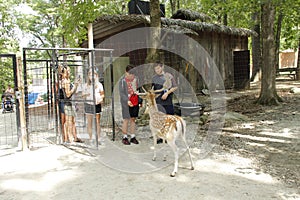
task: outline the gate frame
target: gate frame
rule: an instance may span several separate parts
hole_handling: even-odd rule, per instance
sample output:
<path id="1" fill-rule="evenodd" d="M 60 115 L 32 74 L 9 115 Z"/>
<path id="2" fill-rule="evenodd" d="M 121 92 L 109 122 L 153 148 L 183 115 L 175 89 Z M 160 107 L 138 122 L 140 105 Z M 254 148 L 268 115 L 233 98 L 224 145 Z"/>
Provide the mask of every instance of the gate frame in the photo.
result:
<path id="1" fill-rule="evenodd" d="M 17 59 L 16 54 L 0 54 L 0 58 L 1 57 L 11 58 L 12 60 L 14 75 L 14 87 L 15 97 L 17 96 L 16 94 L 18 93 L 20 88 L 19 87 L 18 70 L 17 63 Z M 19 105 L 20 107 L 19 98 L 15 98 L 16 117 L 16 118 L 17 131 L 18 141 L 17 141 L 19 145 L 19 143 L 21 135 L 21 129 L 20 114 L 20 110 Z"/>
<path id="2" fill-rule="evenodd" d="M 106 98 L 111 98 L 111 106 L 112 111 L 111 115 L 112 119 L 112 128 L 113 142 L 115 139 L 115 122 L 114 99 L 113 90 L 114 86 L 113 67 L 113 49 L 109 49 L 95 48 L 91 49 L 87 48 L 34 48 L 28 47 L 23 49 L 23 62 L 24 94 L 24 99 L 25 103 L 28 102 L 28 84 L 26 74 L 27 66 L 27 62 L 46 62 L 46 66 L 48 70 L 50 62 L 50 72 L 53 77 L 52 83 L 51 81 L 50 85 L 52 90 L 53 84 L 56 80 L 57 73 L 55 68 L 58 64 L 58 62 L 64 62 L 67 60 L 61 60 L 57 57 L 61 56 L 79 53 L 83 51 L 88 55 L 89 66 L 95 66 L 95 51 L 109 52 L 110 59 L 109 64 L 111 75 L 111 89 L 112 93 L 110 97 L 106 95 Z M 27 60 L 26 55 L 26 51 L 35 51 L 33 50 L 40 51 L 52 51 L 51 59 L 38 59 L 34 60 L 30 59 Z M 58 114 L 57 106 L 54 106 L 55 115 L 55 125 L 56 139 L 56 143 L 59 144 L 60 138 L 60 133 L 58 129 L 58 117 L 60 120 L 60 116 L 57 116 Z M 58 55 L 58 51 L 71 51 L 72 53 Z M 56 105 L 57 101 L 57 95 L 54 91 L 54 105 Z M 29 112 L 28 106 L 25 106 L 25 112 L 27 116 Z M 28 132 L 28 117 L 26 117 L 26 129 Z M 96 140 L 96 146 L 98 149 L 98 140 Z M 27 140 L 29 145 L 29 134 Z M 47 79 L 48 77 L 49 72 L 47 71 Z M 47 88 L 48 90 L 49 83 L 47 83 Z M 49 109 L 49 104 L 48 107 Z M 96 124 L 96 119 L 95 122 Z M 97 138 L 97 133 L 96 136 Z"/>

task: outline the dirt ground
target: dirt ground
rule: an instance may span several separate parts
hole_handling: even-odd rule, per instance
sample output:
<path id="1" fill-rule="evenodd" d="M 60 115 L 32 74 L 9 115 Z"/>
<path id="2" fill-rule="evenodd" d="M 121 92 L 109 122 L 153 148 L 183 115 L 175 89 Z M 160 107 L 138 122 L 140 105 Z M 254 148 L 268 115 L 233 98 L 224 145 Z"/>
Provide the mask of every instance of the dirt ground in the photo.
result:
<path id="1" fill-rule="evenodd" d="M 200 145 L 201 145 L 213 120 L 210 116 L 210 110 L 208 105 L 205 113 L 206 119 L 201 121 L 187 119 L 188 123 L 199 125 L 187 127 L 196 133 L 191 144 L 192 155 L 195 163 L 195 170 L 189 170 L 189 162 L 187 154 L 182 155 L 179 162 L 179 171 L 175 178 L 168 176 L 173 168 L 171 154 L 168 158 L 168 162 L 164 162 L 158 157 L 157 165 L 151 164 L 151 155 L 146 152 L 151 149 L 151 141 L 147 134 L 140 138 L 141 144 L 123 147 L 118 140 L 114 142 L 107 141 L 98 150 L 78 147 L 67 147 L 60 145 L 47 145 L 22 152 L 15 149 L 0 149 L 0 199 L 22 200 L 51 199 L 158 199 L 255 199 L 300 199 L 300 94 L 290 93 L 292 87 L 300 87 L 300 83 L 295 81 L 277 81 L 278 93 L 284 101 L 281 105 L 272 107 L 262 106 L 254 104 L 259 92 L 257 84 L 252 84 L 250 90 L 237 92 L 228 90 L 226 94 L 228 98 L 224 126 L 216 141 L 214 141 L 214 146 L 206 156 L 202 157 Z M 131 166 L 138 155 L 136 152 L 144 152 L 142 166 L 149 167 L 149 170 L 132 172 L 128 169 L 118 169 L 118 166 Z M 200 96 L 200 101 L 209 104 L 209 96 Z M 121 156 L 115 153 L 120 149 L 124 152 Z M 109 163 L 118 163 L 115 167 Z M 148 131 L 144 128 L 139 130 Z M 112 149 L 113 144 L 116 148 Z"/>

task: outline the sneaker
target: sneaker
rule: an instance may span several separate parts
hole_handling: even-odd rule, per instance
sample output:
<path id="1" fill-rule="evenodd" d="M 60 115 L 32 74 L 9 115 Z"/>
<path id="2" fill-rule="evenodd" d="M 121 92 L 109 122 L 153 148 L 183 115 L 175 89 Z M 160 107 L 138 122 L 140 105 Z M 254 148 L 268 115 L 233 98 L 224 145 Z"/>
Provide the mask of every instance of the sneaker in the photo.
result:
<path id="1" fill-rule="evenodd" d="M 139 143 L 135 137 L 134 137 L 130 139 L 130 143 L 139 144 Z"/>
<path id="2" fill-rule="evenodd" d="M 128 139 L 129 138 L 123 138 L 122 141 L 123 144 L 126 145 L 130 145 L 130 143 Z"/>
<path id="3" fill-rule="evenodd" d="M 157 144 L 163 143 L 163 139 L 159 138 L 158 140 L 157 138 Z"/>
<path id="4" fill-rule="evenodd" d="M 158 140 L 157 138 L 157 144 L 159 144 L 163 143 L 163 139 L 159 138 Z M 166 139 L 165 142 L 166 143 L 167 143 Z"/>
<path id="5" fill-rule="evenodd" d="M 69 145 L 72 144 L 68 141 L 66 141 L 61 144 L 65 146 L 67 145 Z"/>
<path id="6" fill-rule="evenodd" d="M 91 146 L 95 146 L 94 140 L 90 139 L 88 141 L 88 145 Z"/>

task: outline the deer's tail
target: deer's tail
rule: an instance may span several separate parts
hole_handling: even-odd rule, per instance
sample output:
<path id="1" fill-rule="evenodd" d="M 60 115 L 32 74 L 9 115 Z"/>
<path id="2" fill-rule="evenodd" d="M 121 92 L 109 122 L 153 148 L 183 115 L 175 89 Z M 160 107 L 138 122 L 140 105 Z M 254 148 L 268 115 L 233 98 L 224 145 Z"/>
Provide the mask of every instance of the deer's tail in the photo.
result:
<path id="1" fill-rule="evenodd" d="M 186 124 L 184 120 L 182 119 L 184 118 L 178 117 L 178 121 L 180 122 L 181 126 L 181 133 L 183 137 L 185 137 L 186 131 Z"/>

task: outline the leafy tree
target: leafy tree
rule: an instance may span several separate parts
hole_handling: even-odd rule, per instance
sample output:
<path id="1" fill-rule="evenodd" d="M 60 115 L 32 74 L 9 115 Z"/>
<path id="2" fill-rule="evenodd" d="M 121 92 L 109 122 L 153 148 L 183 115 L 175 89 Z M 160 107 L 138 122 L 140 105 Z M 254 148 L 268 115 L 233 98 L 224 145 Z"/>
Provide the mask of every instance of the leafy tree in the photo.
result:
<path id="1" fill-rule="evenodd" d="M 12 53 L 17 51 L 19 47 L 18 45 L 17 38 L 18 33 L 15 25 L 16 21 L 14 13 L 14 7 L 13 5 L 18 3 L 19 1 L 18 0 L 14 0 L 10 1 L 0 0 L 0 6 L 1 4 L 0 11 L 0 53 Z"/>
<path id="2" fill-rule="evenodd" d="M 280 4 L 278 9 L 280 9 L 284 16 L 283 20 L 282 21 L 282 30 L 281 39 L 280 44 L 281 42 L 280 49 L 282 50 L 291 48 L 292 49 L 296 50 L 298 47 L 299 42 L 300 38 L 300 30 L 299 32 L 300 26 L 300 16 L 299 12 L 300 4 L 300 0 L 286 0 L 282 1 L 282 4 Z"/>
<path id="3" fill-rule="evenodd" d="M 251 28 L 257 32 L 259 36 L 263 31 L 262 38 L 257 37 L 252 37 L 253 67 L 253 76 L 251 77 L 252 81 L 256 72 L 262 67 L 262 88 L 260 96 L 257 102 L 263 104 L 270 105 L 277 104 L 282 100 L 277 96 L 275 83 L 276 75 L 275 70 L 278 65 L 279 49 L 283 47 L 296 49 L 299 43 L 299 0 L 294 1 L 290 0 L 285 0 L 281 1 L 277 0 L 256 0 L 252 1 L 236 0 L 215 0 L 217 1 L 201 0 L 202 5 L 201 9 L 213 17 L 215 22 L 231 26 Z M 282 43 L 282 38 L 289 38 Z M 260 61 L 262 56 L 264 61 Z M 270 20 L 270 23 L 266 23 Z M 281 35 L 282 32 L 283 37 Z"/>
<path id="4" fill-rule="evenodd" d="M 18 0 L 14 0 L 8 1 L 0 0 L 0 54 L 13 54 L 18 51 L 19 48 L 17 34 L 18 36 L 18 31 L 16 26 L 16 22 L 14 10 L 14 6 L 12 6 L 19 3 L 19 1 Z M 10 58 L 2 57 L 0 59 L 0 68 L 1 66 L 0 75 L 0 87 L 4 90 L 7 86 L 9 84 L 13 86 L 14 84 L 13 70 L 12 61 Z M 3 92 L 1 91 L 0 91 L 1 94 Z"/>
<path id="5" fill-rule="evenodd" d="M 99 16 L 105 14 L 119 14 L 124 13 L 124 1 L 111 1 L 107 0 L 101 1 L 88 0 L 84 1 L 62 0 L 59 7 L 59 11 L 61 18 L 61 24 L 64 36 L 67 44 L 74 47 L 79 46 L 82 41 L 87 39 L 87 30 L 88 24 L 92 22 Z"/>
<path id="6" fill-rule="evenodd" d="M 60 6 L 59 0 L 46 1 L 48 0 L 35 0 L 27 5 L 32 9 L 32 13 L 19 13 L 18 24 L 19 26 L 24 32 L 33 36 L 33 38 L 30 42 L 30 46 L 41 47 L 51 47 L 62 46 L 63 35 L 61 25 L 60 15 L 58 7 Z"/>

